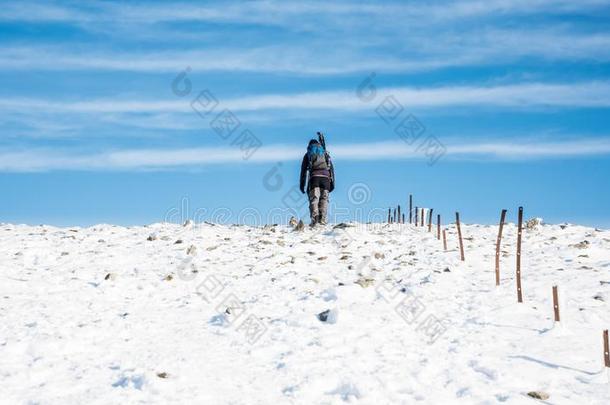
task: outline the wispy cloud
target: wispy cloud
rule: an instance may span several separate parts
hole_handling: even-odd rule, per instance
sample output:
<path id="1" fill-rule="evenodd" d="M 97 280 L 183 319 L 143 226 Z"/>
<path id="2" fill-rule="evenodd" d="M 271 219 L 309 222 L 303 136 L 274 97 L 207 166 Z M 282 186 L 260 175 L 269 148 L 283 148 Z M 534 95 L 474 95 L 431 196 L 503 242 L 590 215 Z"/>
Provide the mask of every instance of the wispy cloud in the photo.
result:
<path id="1" fill-rule="evenodd" d="M 407 21 L 425 18 L 431 20 L 449 20 L 511 13 L 516 14 L 551 13 L 555 14 L 569 12 L 591 13 L 610 4 L 607 0 L 582 0 L 576 3 L 568 0 L 463 0 L 428 3 L 420 2 L 403 3 L 399 2 L 380 4 L 373 2 L 360 2 L 356 3 L 345 1 L 332 2 L 314 1 L 308 2 L 288 1 L 232 2 L 211 2 L 207 4 L 177 3 L 168 4 L 144 2 L 136 3 L 113 3 L 109 2 L 73 5 L 63 5 L 56 3 L 42 4 L 29 1 L 5 5 L 0 12 L 0 20 L 25 21 L 58 21 L 78 23 L 92 23 L 97 21 L 134 22 L 143 22 L 151 24 L 162 22 L 189 21 L 254 23 L 264 24 L 297 23 L 309 17 L 321 18 L 328 17 L 358 18 L 371 17 L 387 18 L 392 17 Z"/>
<path id="2" fill-rule="evenodd" d="M 491 66 L 529 58 L 557 61 L 581 61 L 604 62 L 610 61 L 610 35 L 606 33 L 584 33 L 551 26 L 537 29 L 464 29 L 458 37 L 454 31 L 444 29 L 434 32 L 433 39 L 426 29 L 402 34 L 390 33 L 370 34 L 357 41 L 346 42 L 338 36 L 330 34 L 302 42 L 294 40 L 280 40 L 268 45 L 262 38 L 256 47 L 245 48 L 218 41 L 212 44 L 195 43 L 185 48 L 180 44 L 180 50 L 149 50 L 105 51 L 92 49 L 89 45 L 76 43 L 68 46 L 6 46 L 0 49 L 0 70 L 84 71 L 121 71 L 151 73 L 177 72 L 189 66 L 196 72 L 252 72 L 309 75 L 342 75 L 373 71 L 393 73 L 418 72 L 454 67 L 477 66 Z M 162 32 L 156 31 L 157 36 L 167 40 Z"/>
<path id="3" fill-rule="evenodd" d="M 505 107 L 549 106 L 556 107 L 610 107 L 610 82 L 597 81 L 567 84 L 541 83 L 530 83 L 496 86 L 459 86 L 424 88 L 399 87 L 391 88 L 379 88 L 376 103 L 363 103 L 356 95 L 355 90 L 326 91 L 288 94 L 267 94 L 225 99 L 220 106 L 234 111 L 297 110 L 372 111 L 385 97 L 394 96 L 404 107 L 417 108 L 430 108 L 460 106 Z M 43 99 L 5 98 L 0 100 L 0 106 L 5 112 L 24 113 L 87 113 L 91 114 L 106 113 L 194 113 L 188 99 L 148 100 L 100 99 L 76 101 L 54 101 Z"/>
<path id="4" fill-rule="evenodd" d="M 0 21 L 10 21 L 73 24 L 89 32 L 91 36 L 79 41 L 80 36 L 60 41 L 46 40 L 43 33 L 31 45 L 26 38 L 12 43 L 9 36 L 0 52 L 0 70 L 68 70 L 123 71 L 153 73 L 177 71 L 188 65 L 197 71 L 286 73 L 308 75 L 333 75 L 375 71 L 396 73 L 425 71 L 450 67 L 495 65 L 530 58 L 558 61 L 610 62 L 610 37 L 605 29 L 585 29 L 574 24 L 548 20 L 549 15 L 566 13 L 595 15 L 610 7 L 610 1 L 584 0 L 579 2 L 542 0 L 478 0 L 451 2 L 366 3 L 338 2 L 216 2 L 203 5 L 184 3 L 116 3 L 108 2 L 72 4 L 27 2 L 6 4 L 0 11 Z M 516 24 L 486 24 L 487 20 L 541 13 L 541 21 Z M 211 30 L 208 23 L 235 23 L 224 31 Z M 252 25 L 270 25 L 262 31 L 251 31 Z"/>
<path id="5" fill-rule="evenodd" d="M 85 153 L 42 149 L 22 151 L 0 151 L 0 172 L 32 172 L 62 170 L 99 171 L 117 170 L 121 171 L 174 169 L 184 167 L 234 164 L 276 163 L 279 155 L 284 160 L 299 160 L 303 153 L 303 147 L 284 145 L 271 145 L 262 147 L 248 160 L 244 160 L 243 152 L 234 147 L 174 149 L 133 149 L 94 153 Z M 446 146 L 446 156 L 451 159 L 462 159 L 490 161 L 507 160 L 536 160 L 554 158 L 572 158 L 610 155 L 610 137 L 571 139 L 560 141 L 532 141 L 528 139 L 496 142 L 468 143 L 454 141 Z M 400 141 L 384 141 L 382 142 L 332 145 L 332 154 L 336 161 L 420 160 L 425 160 L 423 153 Z"/>
<path id="6" fill-rule="evenodd" d="M 412 88 L 408 87 L 382 88 L 378 90 L 378 101 L 392 95 L 405 107 L 487 106 L 522 107 L 538 105 L 546 106 L 597 107 L 610 106 L 610 82 L 585 82 L 570 84 L 530 83 L 498 86 L 459 86 L 428 88 Z M 227 100 L 227 105 L 233 110 L 298 109 L 323 109 L 356 110 L 371 109 L 371 105 L 362 102 L 354 96 L 354 92 L 337 91 L 331 92 L 305 93 L 289 95 L 264 95 Z"/>

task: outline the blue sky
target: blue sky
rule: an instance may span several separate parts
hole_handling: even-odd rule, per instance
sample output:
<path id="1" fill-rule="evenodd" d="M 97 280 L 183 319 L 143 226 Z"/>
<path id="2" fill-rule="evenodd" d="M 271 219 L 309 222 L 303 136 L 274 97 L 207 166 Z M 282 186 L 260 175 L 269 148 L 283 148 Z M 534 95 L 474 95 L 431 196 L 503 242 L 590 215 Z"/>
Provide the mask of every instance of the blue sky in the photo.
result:
<path id="1" fill-rule="evenodd" d="M 377 2 L 83 2 L 59 1 L 6 3 L 0 9 L 0 222 L 65 225 L 89 225 L 99 223 L 140 224 L 194 217 L 198 220 L 252 222 L 249 212 L 258 212 L 262 221 L 280 209 L 299 209 L 301 202 L 292 194 L 307 141 L 319 130 L 324 131 L 337 171 L 337 188 L 331 197 L 336 220 L 378 217 L 390 206 L 404 205 L 410 192 L 419 206 L 432 207 L 448 221 L 458 209 L 465 222 L 495 223 L 502 208 L 509 209 L 509 220 L 514 220 L 517 206 L 524 205 L 526 217 L 540 216 L 550 223 L 571 222 L 606 228 L 610 226 L 610 192 L 607 186 L 610 162 L 610 1 L 491 0 L 487 1 Z M 232 121 L 222 121 L 228 110 Z"/>

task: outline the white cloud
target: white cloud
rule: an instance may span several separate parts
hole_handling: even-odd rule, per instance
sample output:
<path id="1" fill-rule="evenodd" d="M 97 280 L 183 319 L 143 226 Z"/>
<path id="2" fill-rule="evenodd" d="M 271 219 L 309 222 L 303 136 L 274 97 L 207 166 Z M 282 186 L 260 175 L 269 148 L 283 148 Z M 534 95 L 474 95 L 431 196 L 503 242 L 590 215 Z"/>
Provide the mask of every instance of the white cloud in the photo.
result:
<path id="1" fill-rule="evenodd" d="M 63 152 L 55 150 L 44 149 L 21 151 L 0 150 L 0 172 L 26 172 L 64 170 L 76 170 L 99 171 L 115 170 L 126 171 L 152 169 L 160 170 L 184 167 L 233 164 L 274 163 L 280 160 L 290 160 L 297 161 L 303 156 L 303 147 L 280 145 L 261 146 L 249 160 L 244 160 L 244 153 L 236 147 L 172 149 L 168 150 L 141 149 L 125 150 L 95 153 Z M 601 138 L 575 138 L 559 141 L 513 139 L 509 141 L 468 143 L 454 141 L 446 146 L 446 158 L 492 161 L 499 160 L 530 160 L 554 158 L 568 158 L 610 155 L 610 136 Z M 424 153 L 416 147 L 400 141 L 385 141 L 368 143 L 333 145 L 331 151 L 335 161 L 348 161 L 426 160 Z"/>
<path id="2" fill-rule="evenodd" d="M 379 88 L 375 99 L 370 102 L 364 102 L 357 97 L 356 87 L 350 91 L 326 91 L 290 94 L 273 94 L 221 99 L 217 109 L 227 108 L 236 113 L 241 111 L 288 110 L 363 111 L 373 111 L 387 96 L 393 96 L 406 108 L 434 108 L 460 106 L 501 107 L 527 107 L 536 106 L 569 107 L 610 107 L 610 82 L 600 81 L 565 84 L 541 83 L 530 83 L 495 86 L 462 86 L 423 88 L 400 87 L 392 88 Z M 35 114 L 44 112 L 57 114 L 76 113 L 94 114 L 105 113 L 182 113 L 195 114 L 190 103 L 198 93 L 194 93 L 182 99 L 156 100 L 138 100 L 100 99 L 77 101 L 53 101 L 40 99 L 10 98 L 0 99 L 0 108 L 7 112 Z M 169 122 L 166 114 L 165 125 Z"/>
<path id="3" fill-rule="evenodd" d="M 539 60 L 610 62 L 610 34 L 603 32 L 580 32 L 552 26 L 542 28 L 494 29 L 477 27 L 461 29 L 458 34 L 446 28 L 431 31 L 427 29 L 407 31 L 373 32 L 366 35 L 327 33 L 305 42 L 279 39 L 271 45 L 263 39 L 256 42 L 258 46 L 245 48 L 226 44 L 221 40 L 205 44 L 187 42 L 187 46 L 180 44 L 180 51 L 139 50 L 123 51 L 105 51 L 81 44 L 72 44 L 68 46 L 16 46 L 0 48 L 0 70 L 87 71 L 120 71 L 154 73 L 177 72 L 189 66 L 195 71 L 283 73 L 306 75 L 342 75 L 374 71 L 392 73 L 403 73 L 427 71 L 451 67 L 478 66 L 492 66 L 528 58 Z M 152 36 L 167 38 L 161 30 Z"/>
<path id="4" fill-rule="evenodd" d="M 281 73 L 312 75 L 331 75 L 375 71 L 399 73 L 424 71 L 448 67 L 497 65 L 526 58 L 566 61 L 610 61 L 610 34 L 594 25 L 578 24 L 565 19 L 560 22 L 546 19 L 549 13 L 570 13 L 595 15 L 610 5 L 610 1 L 586 0 L 577 2 L 561 0 L 475 0 L 477 1 L 392 3 L 386 4 L 338 2 L 226 2 L 211 4 L 92 3 L 76 7 L 57 4 L 17 3 L 0 8 L 0 20 L 35 22 L 42 21 L 73 23 L 92 32 L 97 40 L 80 42 L 72 38 L 64 39 L 55 46 L 28 46 L 28 38 L 0 50 L 0 70 L 62 70 L 125 71 L 153 73 L 178 71 L 189 65 L 197 72 L 215 71 Z M 542 22 L 528 21 L 510 25 L 496 21 L 506 17 L 544 12 Z M 219 31 L 202 24 L 188 24 L 194 21 L 228 22 L 247 25 L 245 29 L 229 27 Z M 269 35 L 262 29 L 251 29 L 252 24 L 279 25 L 281 29 Z M 54 43 L 38 37 L 34 43 Z M 480 18 L 474 24 L 469 18 Z"/>
<path id="5" fill-rule="evenodd" d="M 451 20 L 501 14 L 565 13 L 570 12 L 591 13 L 610 4 L 607 0 L 581 0 L 577 2 L 566 0 L 470 0 L 435 2 L 385 2 L 387 3 L 342 1 L 336 2 L 314 1 L 307 2 L 277 1 L 243 2 L 222 2 L 202 4 L 184 2 L 168 4 L 143 2 L 139 3 L 103 3 L 74 6 L 55 4 L 44 4 L 28 1 L 5 5 L 0 11 L 0 20 L 21 21 L 58 21 L 78 23 L 111 22 L 139 22 L 153 24 L 160 22 L 199 21 L 271 24 L 293 24 L 312 17 L 319 19 L 326 17 L 340 18 L 394 18 L 407 22 L 424 19 L 431 20 Z"/>
<path id="6" fill-rule="evenodd" d="M 478 62 L 470 55 L 443 55 L 442 59 L 435 55 L 423 55 L 417 59 L 403 58 L 396 56 L 366 55 L 356 44 L 329 54 L 326 46 L 303 45 L 299 43 L 288 43 L 284 45 L 265 46 L 247 49 L 227 48 L 190 49 L 179 52 L 111 52 L 92 52 L 88 50 L 68 50 L 57 47 L 15 47 L 0 49 L 0 70 L 78 71 L 82 70 L 103 71 L 122 71 L 152 73 L 179 72 L 188 66 L 198 73 L 212 71 L 233 72 L 285 73 L 307 75 L 327 75 L 350 74 L 375 70 L 387 72 L 410 72 L 437 69 L 442 67 L 471 65 Z M 318 58 L 320 54 L 326 55 L 323 59 Z"/>

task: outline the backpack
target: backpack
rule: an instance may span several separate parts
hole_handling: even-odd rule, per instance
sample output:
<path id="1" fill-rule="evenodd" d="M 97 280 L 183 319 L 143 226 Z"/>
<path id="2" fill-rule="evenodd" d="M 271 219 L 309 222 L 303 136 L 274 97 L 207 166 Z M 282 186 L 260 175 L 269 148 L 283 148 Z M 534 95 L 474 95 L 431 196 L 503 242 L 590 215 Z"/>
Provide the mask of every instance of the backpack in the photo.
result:
<path id="1" fill-rule="evenodd" d="M 325 149 L 318 143 L 313 143 L 307 147 L 307 154 L 309 162 L 309 170 L 329 170 L 329 166 Z"/>

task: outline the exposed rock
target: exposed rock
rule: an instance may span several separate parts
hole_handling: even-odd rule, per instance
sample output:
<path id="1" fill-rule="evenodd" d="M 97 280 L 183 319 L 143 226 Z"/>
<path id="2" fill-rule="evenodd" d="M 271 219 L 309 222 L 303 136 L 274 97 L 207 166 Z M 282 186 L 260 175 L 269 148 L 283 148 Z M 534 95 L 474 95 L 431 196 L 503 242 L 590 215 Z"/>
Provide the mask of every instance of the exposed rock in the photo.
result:
<path id="1" fill-rule="evenodd" d="M 571 247 L 573 247 L 579 249 L 585 249 L 589 247 L 590 243 L 589 241 L 585 240 L 576 244 L 568 245 Z"/>
<path id="2" fill-rule="evenodd" d="M 167 275 L 164 279 L 165 281 L 169 281 L 173 280 L 173 276 L 170 274 L 171 275 Z"/>
<path id="3" fill-rule="evenodd" d="M 375 253 L 374 254 L 375 259 L 381 259 L 385 258 L 385 255 L 383 253 L 377 252 Z"/>
<path id="4" fill-rule="evenodd" d="M 295 228 L 298 224 L 298 222 L 295 217 L 291 217 L 288 224 L 293 228 Z"/>
<path id="5" fill-rule="evenodd" d="M 183 240 L 179 239 L 175 241 L 174 244 L 182 244 L 183 242 Z"/>
<path id="6" fill-rule="evenodd" d="M 305 226 L 302 220 L 300 220 L 297 225 L 296 224 L 295 230 L 300 232 L 304 230 Z"/>
<path id="7" fill-rule="evenodd" d="M 155 233 L 148 235 L 147 241 L 154 241 L 158 239 L 158 235 Z"/>
<path id="8" fill-rule="evenodd" d="M 195 245 L 190 245 L 188 249 L 187 250 L 187 255 L 195 256 L 197 253 L 197 249 Z"/>
<path id="9" fill-rule="evenodd" d="M 184 222 L 183 227 L 189 227 L 193 225 L 193 221 L 190 219 L 189 219 Z"/>
<path id="10" fill-rule="evenodd" d="M 116 278 L 116 274 L 112 273 L 107 273 L 105 277 L 104 276 L 104 280 L 109 280 L 114 281 Z"/>
<path id="11" fill-rule="evenodd" d="M 168 373 L 164 372 L 160 372 L 156 374 L 157 376 L 158 377 L 164 379 L 168 378 Z"/>
<path id="12" fill-rule="evenodd" d="M 330 323 L 328 324 L 333 324 L 337 322 L 337 316 L 338 314 L 336 309 L 332 309 L 334 310 L 326 310 L 318 314 L 317 317 L 321 322 Z"/>
<path id="13" fill-rule="evenodd" d="M 362 277 L 356 281 L 355 282 L 355 283 L 360 285 L 362 288 L 366 288 L 371 286 L 374 285 L 375 279 L 366 277 Z"/>
<path id="14" fill-rule="evenodd" d="M 530 391 L 532 392 L 528 392 L 527 395 L 535 399 L 543 400 L 547 400 L 550 396 L 550 395 L 544 392 L 540 391 Z"/>
<path id="15" fill-rule="evenodd" d="M 321 256 L 320 258 L 319 256 L 317 260 L 322 261 L 322 260 L 326 260 L 327 258 L 327 256 Z"/>
<path id="16" fill-rule="evenodd" d="M 525 229 L 530 230 L 534 230 L 538 228 L 538 226 L 542 225 L 543 221 L 543 219 L 541 218 L 532 218 L 528 220 L 527 220 L 525 224 Z"/>

